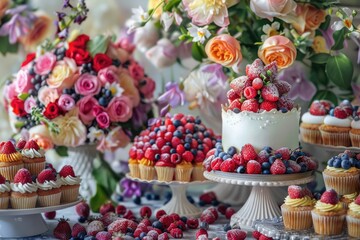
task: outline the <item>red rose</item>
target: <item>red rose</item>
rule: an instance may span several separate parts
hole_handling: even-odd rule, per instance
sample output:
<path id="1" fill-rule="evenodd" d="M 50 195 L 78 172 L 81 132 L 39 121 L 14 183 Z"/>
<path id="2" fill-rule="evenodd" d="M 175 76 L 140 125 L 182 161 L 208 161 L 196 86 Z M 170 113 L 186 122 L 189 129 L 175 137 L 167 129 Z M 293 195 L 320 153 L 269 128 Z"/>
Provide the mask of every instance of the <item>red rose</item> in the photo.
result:
<path id="1" fill-rule="evenodd" d="M 91 57 L 89 52 L 80 48 L 78 48 L 70 47 L 66 52 L 66 57 L 68 57 L 74 59 L 77 65 L 79 66 L 85 63 L 87 63 L 91 62 Z"/>
<path id="2" fill-rule="evenodd" d="M 21 67 L 23 67 L 27 65 L 29 63 L 35 59 L 36 55 L 36 53 L 29 53 L 28 55 L 27 53 L 26 59 L 22 62 Z"/>
<path id="3" fill-rule="evenodd" d="M 12 108 L 13 113 L 17 116 L 18 116 L 22 117 L 27 115 L 27 114 L 24 108 L 24 101 L 20 99 L 17 97 L 16 97 L 12 99 L 10 104 Z"/>
<path id="4" fill-rule="evenodd" d="M 99 53 L 95 55 L 93 62 L 93 69 L 97 72 L 104 68 L 108 67 L 112 65 L 112 59 L 105 54 L 101 53 Z"/>
<path id="5" fill-rule="evenodd" d="M 59 117 L 60 111 L 60 110 L 57 104 L 52 102 L 50 102 L 46 107 L 44 112 L 43 113 L 44 116 L 49 119 L 53 119 L 57 117 L 58 115 Z"/>
<path id="6" fill-rule="evenodd" d="M 69 43 L 69 47 L 72 48 L 79 48 L 84 50 L 86 49 L 86 45 L 89 40 L 90 40 L 89 36 L 85 34 L 82 34 L 80 35 L 73 41 Z"/>

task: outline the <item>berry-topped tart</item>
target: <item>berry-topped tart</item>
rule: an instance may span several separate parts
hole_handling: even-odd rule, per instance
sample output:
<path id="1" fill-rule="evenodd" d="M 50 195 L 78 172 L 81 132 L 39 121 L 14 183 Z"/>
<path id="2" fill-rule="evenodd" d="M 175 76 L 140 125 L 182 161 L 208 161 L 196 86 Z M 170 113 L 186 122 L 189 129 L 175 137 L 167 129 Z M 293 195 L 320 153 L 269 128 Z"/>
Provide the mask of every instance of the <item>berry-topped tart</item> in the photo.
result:
<path id="1" fill-rule="evenodd" d="M 203 162 L 210 149 L 214 148 L 215 144 L 219 139 L 212 130 L 208 128 L 202 123 L 200 118 L 179 113 L 171 117 L 166 117 L 163 119 L 154 119 L 148 128 L 135 137 L 134 143 L 129 152 L 130 157 L 129 162 L 130 176 L 134 178 L 138 178 L 146 180 L 156 180 L 168 182 L 174 180 L 184 182 L 205 180 L 203 176 L 204 167 Z"/>

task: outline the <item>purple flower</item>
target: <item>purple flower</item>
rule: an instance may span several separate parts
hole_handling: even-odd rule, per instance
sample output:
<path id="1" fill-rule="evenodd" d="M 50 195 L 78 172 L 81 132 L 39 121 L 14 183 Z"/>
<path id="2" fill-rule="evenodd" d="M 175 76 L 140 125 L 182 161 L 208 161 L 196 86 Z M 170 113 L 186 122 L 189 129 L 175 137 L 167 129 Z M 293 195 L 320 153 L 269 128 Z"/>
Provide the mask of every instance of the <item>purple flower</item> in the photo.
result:
<path id="1" fill-rule="evenodd" d="M 120 185 L 123 190 L 122 195 L 125 197 L 129 197 L 129 198 L 135 195 L 136 196 L 141 196 L 141 188 L 140 184 L 134 181 L 130 180 L 126 178 L 124 178 L 120 181 Z"/>
<path id="2" fill-rule="evenodd" d="M 147 113 L 151 110 L 151 104 L 148 104 L 140 103 L 137 107 L 133 109 L 132 123 L 134 124 L 134 127 L 140 127 L 144 125 L 148 119 Z"/>
<path id="3" fill-rule="evenodd" d="M 66 13 L 62 12 L 56 12 L 58 19 L 59 22 L 63 20 L 66 16 Z"/>
<path id="4" fill-rule="evenodd" d="M 185 97 L 183 92 L 180 89 L 177 83 L 174 83 L 168 82 L 165 87 L 166 91 L 157 99 L 160 110 L 160 116 L 164 116 L 173 108 L 184 105 L 185 101 Z"/>
<path id="5" fill-rule="evenodd" d="M 281 80 L 288 82 L 292 87 L 289 93 L 288 92 L 288 97 L 294 100 L 294 99 L 299 98 L 305 101 L 310 101 L 316 92 L 316 88 L 314 84 L 309 80 L 310 73 L 308 68 L 302 63 L 298 61 L 295 61 L 293 65 L 290 67 L 280 72 L 279 77 L 278 75 L 280 81 Z"/>
<path id="6" fill-rule="evenodd" d="M 67 7 L 72 8 L 73 8 L 73 7 L 70 2 L 70 0 L 64 0 L 63 4 L 63 8 L 69 8 Z"/>

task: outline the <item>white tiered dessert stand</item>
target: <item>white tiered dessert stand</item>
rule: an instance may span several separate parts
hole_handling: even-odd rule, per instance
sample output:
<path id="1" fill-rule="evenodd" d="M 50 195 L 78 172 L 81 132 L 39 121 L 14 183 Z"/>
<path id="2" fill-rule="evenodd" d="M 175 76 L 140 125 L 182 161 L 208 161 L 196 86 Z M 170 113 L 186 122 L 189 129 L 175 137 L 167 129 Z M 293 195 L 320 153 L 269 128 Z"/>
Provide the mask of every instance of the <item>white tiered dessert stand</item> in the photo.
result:
<path id="1" fill-rule="evenodd" d="M 272 187 L 281 187 L 285 186 L 306 184 L 314 180 L 314 176 L 312 171 L 308 172 L 293 174 L 275 175 L 253 174 L 248 174 L 228 173 L 217 171 L 212 171 L 210 172 L 204 172 L 205 177 L 210 180 L 222 183 L 247 186 L 252 186 L 251 192 L 247 200 L 241 209 L 231 217 L 231 226 L 238 225 L 245 230 L 252 231 L 255 220 L 262 219 L 269 219 L 281 216 L 281 211 L 276 201 Z"/>
<path id="2" fill-rule="evenodd" d="M 198 207 L 188 201 L 186 193 L 187 188 L 191 186 L 207 184 L 212 183 L 206 180 L 204 181 L 198 181 L 184 182 L 176 181 L 166 182 L 155 180 L 145 180 L 131 177 L 130 174 L 126 174 L 126 177 L 129 179 L 137 182 L 146 183 L 157 185 L 164 185 L 169 186 L 172 192 L 172 197 L 169 202 L 160 208 L 155 211 L 162 210 L 169 214 L 172 213 L 176 213 L 181 216 L 192 217 L 200 217 L 202 210 Z"/>
<path id="3" fill-rule="evenodd" d="M 28 209 L 0 209 L 0 238 L 12 238 L 29 237 L 39 235 L 44 233 L 48 231 L 47 225 L 41 214 L 42 213 L 54 211 L 62 209 L 68 208 L 75 205 L 81 201 L 79 198 L 77 201 L 54 206 L 46 207 L 40 207 Z"/>

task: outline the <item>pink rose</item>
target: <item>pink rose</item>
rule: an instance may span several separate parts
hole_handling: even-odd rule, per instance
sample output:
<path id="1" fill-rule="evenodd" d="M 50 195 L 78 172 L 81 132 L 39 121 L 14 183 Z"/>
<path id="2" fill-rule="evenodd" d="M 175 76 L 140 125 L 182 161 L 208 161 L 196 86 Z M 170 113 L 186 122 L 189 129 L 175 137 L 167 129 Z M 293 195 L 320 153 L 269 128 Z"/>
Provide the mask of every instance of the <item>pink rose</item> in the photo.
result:
<path id="1" fill-rule="evenodd" d="M 110 121 L 109 116 L 106 112 L 102 112 L 96 116 L 96 120 L 98 124 L 98 125 L 101 129 L 105 129 L 109 127 L 110 125 Z"/>
<path id="2" fill-rule="evenodd" d="M 146 51 L 146 57 L 151 61 L 154 66 L 158 68 L 162 68 L 167 67 L 172 65 L 176 62 L 177 54 L 177 48 L 173 45 L 169 39 L 164 38 L 159 40 L 155 46 Z"/>
<path id="3" fill-rule="evenodd" d="M 36 101 L 33 96 L 31 96 L 27 98 L 24 103 L 24 108 L 27 114 L 28 113 L 30 114 L 33 107 L 36 107 Z"/>
<path id="4" fill-rule="evenodd" d="M 75 100 L 69 95 L 68 94 L 64 94 L 62 95 L 61 95 L 58 101 L 58 106 L 64 111 L 69 111 L 74 108 L 75 104 Z"/>
<path id="5" fill-rule="evenodd" d="M 135 61 L 131 61 L 131 62 L 128 68 L 129 73 L 132 78 L 134 78 L 137 82 L 143 79 L 144 77 L 144 69 Z"/>
<path id="6" fill-rule="evenodd" d="M 99 93 L 101 88 L 101 84 L 99 80 L 96 76 L 87 73 L 82 75 L 78 78 L 78 79 L 75 84 L 75 89 L 76 93 L 86 96 L 91 95 L 95 95 Z"/>
<path id="7" fill-rule="evenodd" d="M 139 89 L 142 94 L 148 99 L 153 97 L 153 95 L 155 88 L 155 81 L 154 83 L 153 79 L 146 77 L 140 83 L 140 87 Z"/>
<path id="8" fill-rule="evenodd" d="M 116 149 L 123 148 L 129 144 L 130 143 L 130 139 L 125 133 L 122 129 L 121 127 L 117 127 L 113 129 L 112 129 L 107 136 L 102 139 L 99 143 L 97 147 L 97 150 L 102 151 L 102 152 L 106 150 L 109 151 L 115 151 Z"/>
<path id="9" fill-rule="evenodd" d="M 130 99 L 126 96 L 119 96 L 121 97 L 116 97 L 111 100 L 107 108 L 106 112 L 108 112 L 111 121 L 114 122 L 125 122 L 129 120 L 132 116 L 132 103 Z"/>
<path id="10" fill-rule="evenodd" d="M 119 81 L 118 74 L 118 68 L 112 65 L 112 66 L 107 67 L 102 69 L 98 72 L 98 78 L 100 81 L 102 86 L 105 86 L 106 83 L 110 83 L 110 84 L 114 82 L 118 82 Z"/>
<path id="11" fill-rule="evenodd" d="M 126 38 L 123 38 L 119 40 L 116 45 L 125 50 L 130 54 L 132 54 L 135 49 L 135 45 L 130 41 Z"/>
<path id="12" fill-rule="evenodd" d="M 14 98 L 18 95 L 18 92 L 16 91 L 16 87 L 15 83 L 12 83 L 8 85 L 5 85 L 3 95 L 4 93 L 4 97 L 6 100 L 10 100 Z"/>
<path id="13" fill-rule="evenodd" d="M 31 76 L 29 75 L 27 70 L 23 69 L 21 69 L 17 74 L 14 82 L 15 84 L 15 89 L 18 94 L 21 93 L 28 93 L 28 92 L 33 86 L 31 83 Z"/>
<path id="14" fill-rule="evenodd" d="M 59 98 L 59 95 L 57 89 L 53 89 L 49 87 L 45 86 L 41 88 L 40 89 L 38 93 L 38 98 L 40 102 L 46 106 L 47 105 L 51 102 L 55 103 L 54 102 Z"/>
<path id="15" fill-rule="evenodd" d="M 94 105 L 92 111 L 93 109 L 93 115 L 96 117 L 97 116 L 104 111 L 103 107 L 98 105 Z"/>
<path id="16" fill-rule="evenodd" d="M 77 102 L 77 106 L 79 109 L 79 115 L 82 122 L 86 125 L 90 125 L 95 118 L 93 111 L 94 107 L 98 106 L 98 102 L 97 101 L 93 96 L 89 95 L 82 98 Z"/>
<path id="17" fill-rule="evenodd" d="M 297 5 L 295 1 L 293 0 L 251 0 L 250 3 L 250 7 L 255 14 L 260 17 L 270 19 L 268 20 L 273 21 L 273 17 L 277 17 L 281 19 L 286 16 L 295 11 Z"/>
<path id="18" fill-rule="evenodd" d="M 36 61 L 35 67 L 34 69 L 37 74 L 42 75 L 48 74 L 53 68 L 56 62 L 56 57 L 53 53 L 49 52 L 48 52 L 43 55 L 37 58 Z"/>

